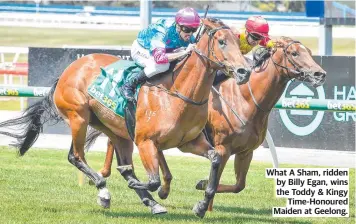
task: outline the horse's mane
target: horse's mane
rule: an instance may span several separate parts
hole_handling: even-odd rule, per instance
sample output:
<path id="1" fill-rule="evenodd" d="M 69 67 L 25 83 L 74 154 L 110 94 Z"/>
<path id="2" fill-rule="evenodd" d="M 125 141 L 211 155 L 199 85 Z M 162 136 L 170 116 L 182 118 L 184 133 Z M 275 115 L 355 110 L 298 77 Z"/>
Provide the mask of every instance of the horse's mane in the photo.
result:
<path id="1" fill-rule="evenodd" d="M 217 18 L 209 17 L 207 18 L 206 19 L 206 20 L 217 25 L 223 26 L 227 26 L 223 21 Z"/>
<path id="2" fill-rule="evenodd" d="M 292 39 L 292 38 L 284 36 L 282 36 L 274 42 L 276 43 L 275 46 L 277 48 L 282 48 L 284 47 L 286 43 L 288 43 L 295 40 Z"/>

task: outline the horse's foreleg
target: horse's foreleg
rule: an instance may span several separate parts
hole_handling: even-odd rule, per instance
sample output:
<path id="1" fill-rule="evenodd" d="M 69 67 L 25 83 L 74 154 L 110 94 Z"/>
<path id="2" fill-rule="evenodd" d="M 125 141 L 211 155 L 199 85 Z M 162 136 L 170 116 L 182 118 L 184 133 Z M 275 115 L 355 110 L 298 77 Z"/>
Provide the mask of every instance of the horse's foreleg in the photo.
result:
<path id="1" fill-rule="evenodd" d="M 84 147 L 89 117 L 89 113 L 79 114 L 75 112 L 71 112 L 68 117 L 70 122 L 69 122 L 72 133 L 72 144 L 68 155 L 68 159 L 70 163 L 74 165 L 96 184 L 96 186 L 99 191 L 98 198 L 98 202 L 102 207 L 107 208 L 111 207 L 110 206 L 111 195 L 106 187 L 106 183 L 105 179 L 88 166 L 85 160 L 84 153 Z"/>
<path id="2" fill-rule="evenodd" d="M 247 153 L 238 155 L 237 153 L 235 156 L 235 164 L 234 162 L 235 170 L 236 184 L 234 185 L 229 185 L 219 184 L 216 193 L 238 193 L 242 191 L 245 187 L 246 183 L 246 178 L 250 163 L 251 163 L 253 152 L 249 152 Z M 208 180 L 201 180 L 197 183 L 196 188 L 199 190 L 205 190 Z"/>
<path id="3" fill-rule="evenodd" d="M 196 139 L 178 148 L 184 152 L 190 152 L 197 155 L 203 156 L 207 158 L 211 161 L 211 167 L 209 179 L 207 186 L 205 190 L 205 195 L 204 200 L 200 201 L 194 206 L 193 210 L 197 216 L 203 218 L 208 208 L 209 204 L 214 197 L 219 182 L 218 177 L 218 172 L 221 162 L 221 157 L 218 153 L 207 141 L 204 135 L 201 133 Z"/>
<path id="4" fill-rule="evenodd" d="M 234 165 L 235 169 L 236 184 L 233 189 L 231 189 L 233 193 L 238 193 L 242 191 L 245 187 L 246 183 L 246 178 L 249 168 L 253 155 L 253 150 L 250 150 L 250 153 L 249 151 L 243 154 L 236 154 L 235 157 Z M 225 190 L 223 187 L 222 190 Z"/>
<path id="5" fill-rule="evenodd" d="M 218 173 L 218 180 L 220 183 L 220 179 L 222 175 L 223 171 L 230 156 L 231 155 L 229 151 L 222 145 L 217 145 L 215 148 L 215 149 L 221 156 L 221 162 Z M 196 186 L 196 189 L 201 190 L 205 190 L 208 184 L 208 180 L 205 179 L 198 182 Z M 212 199 L 208 207 L 208 211 L 212 211 L 213 209 L 213 199 Z M 219 183 L 217 189 L 216 193 L 221 193 L 221 188 L 220 190 L 221 185 Z"/>
<path id="6" fill-rule="evenodd" d="M 148 183 L 143 183 L 139 181 L 134 179 L 131 179 L 127 182 L 129 182 L 129 187 L 133 189 L 139 189 L 144 190 L 155 191 L 160 187 L 161 183 L 159 173 L 159 160 L 158 151 L 153 141 L 149 140 L 146 140 L 138 145 L 138 148 L 142 163 L 149 177 Z"/>
<path id="7" fill-rule="evenodd" d="M 162 151 L 160 151 L 158 152 L 159 160 L 159 165 L 161 169 L 163 178 L 163 183 L 160 187 L 158 193 L 158 194 L 161 199 L 165 199 L 168 197 L 170 190 L 170 185 L 171 181 L 173 178 L 166 161 L 164 155 Z"/>
<path id="8" fill-rule="evenodd" d="M 133 162 L 132 158 L 133 150 L 133 141 L 129 140 L 119 137 L 117 137 L 118 141 L 115 144 L 115 149 L 117 160 L 117 165 L 118 163 L 117 169 L 127 182 L 134 181 L 134 182 L 139 181 L 134 172 Z M 157 203 L 152 196 L 147 190 L 138 189 L 134 189 L 137 194 L 140 198 L 144 205 L 150 207 L 152 214 L 162 214 L 167 212 L 166 208 Z"/>

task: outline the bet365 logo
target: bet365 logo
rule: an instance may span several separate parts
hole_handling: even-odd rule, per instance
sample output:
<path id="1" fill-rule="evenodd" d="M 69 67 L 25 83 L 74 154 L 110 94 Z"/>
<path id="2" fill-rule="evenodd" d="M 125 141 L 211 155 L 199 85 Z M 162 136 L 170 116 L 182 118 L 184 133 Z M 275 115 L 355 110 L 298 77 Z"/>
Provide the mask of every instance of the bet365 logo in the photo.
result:
<path id="1" fill-rule="evenodd" d="M 324 111 L 299 110 L 279 110 L 280 115 L 282 120 L 284 124 L 288 130 L 296 135 L 301 136 L 305 136 L 310 134 L 314 132 L 318 128 L 322 121 L 324 115 Z M 286 89 L 281 97 L 300 99 L 325 99 L 325 94 L 323 86 L 320 86 L 316 88 L 310 88 L 304 84 L 299 82 L 292 82 L 290 81 L 287 85 Z"/>

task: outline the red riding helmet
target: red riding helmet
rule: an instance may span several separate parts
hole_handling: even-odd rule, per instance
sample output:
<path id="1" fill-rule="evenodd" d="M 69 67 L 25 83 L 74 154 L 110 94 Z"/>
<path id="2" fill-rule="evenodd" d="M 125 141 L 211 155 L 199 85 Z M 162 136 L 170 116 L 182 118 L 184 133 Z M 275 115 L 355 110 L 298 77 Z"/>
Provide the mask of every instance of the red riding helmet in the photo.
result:
<path id="1" fill-rule="evenodd" d="M 259 16 L 253 16 L 249 17 L 245 24 L 245 27 L 247 31 L 248 32 L 254 34 L 252 33 L 258 34 L 265 37 L 268 37 L 269 30 L 269 26 L 267 22 L 263 17 Z"/>
<path id="2" fill-rule="evenodd" d="M 192 8 L 184 8 L 180 10 L 177 13 L 175 17 L 175 22 L 179 25 L 194 28 L 196 28 L 200 26 L 200 18 L 197 12 Z"/>

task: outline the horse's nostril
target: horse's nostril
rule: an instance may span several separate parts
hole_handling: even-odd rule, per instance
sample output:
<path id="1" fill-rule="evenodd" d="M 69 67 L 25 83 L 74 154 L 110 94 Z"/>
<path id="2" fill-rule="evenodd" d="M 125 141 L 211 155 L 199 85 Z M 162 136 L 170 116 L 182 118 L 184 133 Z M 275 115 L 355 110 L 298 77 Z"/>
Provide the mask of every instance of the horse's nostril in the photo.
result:
<path id="1" fill-rule="evenodd" d="M 316 77 L 325 77 L 326 75 L 326 73 L 322 72 L 315 72 L 314 75 Z"/>

